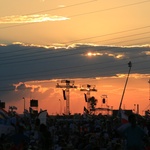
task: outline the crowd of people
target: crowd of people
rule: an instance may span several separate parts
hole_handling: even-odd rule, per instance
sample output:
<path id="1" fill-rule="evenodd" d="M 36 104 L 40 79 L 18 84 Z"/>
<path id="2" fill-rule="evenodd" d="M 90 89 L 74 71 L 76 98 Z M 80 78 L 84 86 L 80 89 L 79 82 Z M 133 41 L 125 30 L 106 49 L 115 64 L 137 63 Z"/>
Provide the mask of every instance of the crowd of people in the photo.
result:
<path id="1" fill-rule="evenodd" d="M 33 118 L 25 117 L 18 118 L 16 124 L 12 124 L 15 128 L 15 132 L 8 135 L 1 135 L 0 144 L 1 145 L 0 150 L 150 150 L 150 143 L 149 139 L 150 135 L 150 123 L 149 119 L 138 115 L 132 114 L 128 117 L 128 123 L 122 125 L 120 118 L 113 116 L 106 116 L 101 114 L 99 115 L 77 115 L 47 116 L 46 123 L 41 122 L 41 120 L 37 117 Z"/>

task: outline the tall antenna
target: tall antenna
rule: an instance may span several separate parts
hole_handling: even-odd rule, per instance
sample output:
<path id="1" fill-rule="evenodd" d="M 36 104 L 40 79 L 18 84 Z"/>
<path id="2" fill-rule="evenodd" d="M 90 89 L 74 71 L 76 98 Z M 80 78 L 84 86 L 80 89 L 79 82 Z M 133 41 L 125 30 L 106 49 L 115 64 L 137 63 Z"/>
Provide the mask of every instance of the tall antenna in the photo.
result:
<path id="1" fill-rule="evenodd" d="M 63 88 L 63 92 L 64 100 L 66 100 L 66 110 L 65 114 L 68 115 L 70 114 L 70 88 L 76 88 L 78 87 L 74 85 L 74 81 L 72 80 L 61 80 L 61 83 L 65 83 L 65 86 L 64 84 L 62 85 L 61 85 L 58 83 L 57 82 L 56 88 Z"/>
<path id="2" fill-rule="evenodd" d="M 150 105 L 150 79 L 148 80 L 149 86 L 149 107 Z"/>
<path id="3" fill-rule="evenodd" d="M 124 96 L 127 84 L 129 76 L 131 69 L 132 65 L 131 60 L 128 64 L 129 69 L 127 78 L 126 79 L 125 85 L 124 88 L 122 95 L 122 96 L 119 107 L 119 111 L 120 111 L 122 104 L 122 103 Z"/>
<path id="4" fill-rule="evenodd" d="M 143 113 L 144 111 L 146 112 L 146 111 L 149 111 L 150 110 L 149 107 L 150 107 L 150 79 L 148 80 L 148 84 L 149 84 L 149 103 L 148 106 L 143 110 Z M 147 110 L 148 109 L 148 110 Z M 145 111 L 146 110 L 146 111 Z"/>
<path id="5" fill-rule="evenodd" d="M 85 95 L 85 100 L 87 103 L 87 108 L 88 112 L 90 112 L 91 106 L 90 107 L 90 102 L 88 100 L 90 97 L 90 92 L 97 92 L 97 89 L 96 89 L 94 84 L 93 86 L 88 84 L 86 86 L 84 85 L 83 84 L 80 90 L 81 91 L 87 91 L 87 93 Z"/>

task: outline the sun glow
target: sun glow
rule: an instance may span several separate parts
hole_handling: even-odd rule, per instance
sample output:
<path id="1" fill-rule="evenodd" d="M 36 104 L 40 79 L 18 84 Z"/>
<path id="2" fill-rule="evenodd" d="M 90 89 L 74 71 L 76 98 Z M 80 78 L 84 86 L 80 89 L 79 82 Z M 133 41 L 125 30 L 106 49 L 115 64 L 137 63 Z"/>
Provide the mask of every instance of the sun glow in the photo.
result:
<path id="1" fill-rule="evenodd" d="M 90 52 L 86 55 L 88 56 L 92 56 L 92 53 Z"/>
<path id="2" fill-rule="evenodd" d="M 89 52 L 85 55 L 89 57 L 96 56 L 101 56 L 102 54 L 97 52 L 91 53 L 93 52 Z"/>

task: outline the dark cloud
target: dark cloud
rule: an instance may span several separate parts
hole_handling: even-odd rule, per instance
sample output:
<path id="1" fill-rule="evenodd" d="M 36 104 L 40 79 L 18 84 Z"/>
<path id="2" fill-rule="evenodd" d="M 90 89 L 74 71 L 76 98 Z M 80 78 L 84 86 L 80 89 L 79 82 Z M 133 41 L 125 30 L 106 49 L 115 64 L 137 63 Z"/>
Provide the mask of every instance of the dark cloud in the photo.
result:
<path id="1" fill-rule="evenodd" d="M 0 69 L 1 67 L 0 82 L 1 82 L 0 89 L 1 90 L 5 89 L 6 90 L 10 88 L 15 89 L 11 84 L 22 82 L 36 80 L 44 80 L 58 78 L 89 78 L 105 76 L 113 76 L 117 74 L 123 73 L 127 73 L 128 69 L 127 63 L 131 60 L 133 64 L 132 73 L 139 73 L 146 74 L 150 73 L 148 66 L 150 59 L 149 60 L 150 55 L 149 46 L 137 46 L 127 47 L 105 46 L 100 46 L 89 44 L 81 44 L 71 45 L 67 47 L 50 47 L 38 46 L 19 44 L 11 44 L 13 45 L 0 46 Z M 91 51 L 91 57 L 86 55 Z M 22 87 L 17 88 L 23 88 L 23 84 Z M 3 87 L 7 87 L 6 89 Z"/>
<path id="2" fill-rule="evenodd" d="M 55 89 L 57 81 L 56 79 L 61 79 L 59 81 L 64 78 L 66 79 L 70 78 L 71 79 L 80 78 L 84 82 L 82 78 L 86 79 L 93 84 L 92 79 L 94 80 L 95 77 L 107 77 L 116 76 L 117 80 L 120 77 L 116 74 L 127 74 L 129 69 L 128 68 L 128 62 L 131 61 L 133 65 L 131 73 L 144 74 L 150 74 L 150 72 L 148 64 L 150 64 L 150 55 L 149 46 L 137 46 L 127 47 L 107 46 L 103 46 L 88 44 L 77 44 L 71 45 L 64 47 L 48 46 L 17 44 L 5 45 L 7 46 L 1 45 L 0 48 L 0 67 L 1 71 L 0 76 L 0 99 L 8 104 L 5 105 L 13 104 L 19 107 L 18 111 L 22 112 L 23 106 L 23 96 L 26 100 L 27 109 L 28 108 L 30 99 L 34 98 L 39 100 L 39 103 L 43 104 L 44 107 L 49 107 L 47 103 L 51 102 L 51 108 L 56 108 L 58 99 L 63 96 L 61 90 Z M 82 82 L 77 84 L 83 84 Z"/>

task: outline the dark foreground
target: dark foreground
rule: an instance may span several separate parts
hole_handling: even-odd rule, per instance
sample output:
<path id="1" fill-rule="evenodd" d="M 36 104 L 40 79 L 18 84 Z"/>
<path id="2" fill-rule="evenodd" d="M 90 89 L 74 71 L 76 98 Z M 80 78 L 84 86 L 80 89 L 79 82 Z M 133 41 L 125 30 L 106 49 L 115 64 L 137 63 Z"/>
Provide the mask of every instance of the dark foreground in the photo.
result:
<path id="1" fill-rule="evenodd" d="M 41 120 L 37 118 L 32 119 L 25 117 L 17 119 L 16 124 L 12 124 L 15 130 L 8 134 L 2 134 L 0 141 L 0 150 L 123 150 L 127 149 L 126 146 L 127 141 L 126 137 L 122 134 L 125 127 L 119 118 L 111 116 L 93 115 L 75 115 L 73 116 L 49 116 L 46 118 L 46 122 L 41 122 Z M 142 140 L 144 145 L 144 149 L 138 148 L 134 148 L 134 150 L 150 150 L 150 144 L 149 140 L 150 134 L 150 123 L 149 119 L 141 116 L 137 116 L 137 122 L 136 126 L 138 126 L 144 131 L 146 136 Z M 120 130 L 118 130 L 120 126 L 124 127 Z"/>

